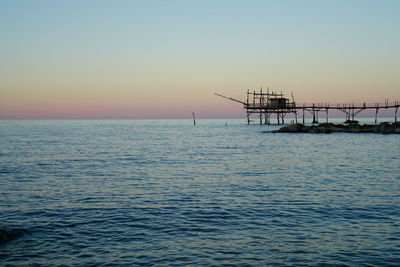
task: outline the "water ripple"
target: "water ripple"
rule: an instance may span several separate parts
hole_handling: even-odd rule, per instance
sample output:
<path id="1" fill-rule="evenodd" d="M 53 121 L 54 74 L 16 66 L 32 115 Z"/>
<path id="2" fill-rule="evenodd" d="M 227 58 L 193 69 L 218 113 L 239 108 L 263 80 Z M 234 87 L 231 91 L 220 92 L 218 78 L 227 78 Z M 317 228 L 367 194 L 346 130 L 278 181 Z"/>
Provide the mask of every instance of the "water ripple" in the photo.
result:
<path id="1" fill-rule="evenodd" d="M 260 132 L 272 127 L 244 126 L 241 121 L 230 121 L 229 127 L 217 120 L 193 127 L 185 121 L 127 121 L 11 121 L 0 124 L 1 139 L 0 188 L 0 228 L 16 234 L 0 247 L 0 265 L 55 266 L 216 266 L 225 265 L 256 266 L 397 266 L 399 261 L 400 223 L 399 199 L 400 179 L 400 152 L 393 148 L 400 147 L 400 139 L 395 136 L 355 135 L 279 135 Z"/>

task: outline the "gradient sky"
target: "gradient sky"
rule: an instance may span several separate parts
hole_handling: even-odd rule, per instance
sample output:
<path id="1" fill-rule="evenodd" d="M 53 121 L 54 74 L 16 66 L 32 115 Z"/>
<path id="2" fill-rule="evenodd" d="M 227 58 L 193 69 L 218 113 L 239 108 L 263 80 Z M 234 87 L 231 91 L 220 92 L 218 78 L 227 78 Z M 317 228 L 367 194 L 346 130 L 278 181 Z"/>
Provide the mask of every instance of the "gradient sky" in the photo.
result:
<path id="1" fill-rule="evenodd" d="M 261 86 L 294 94 L 298 103 L 307 102 L 381 102 L 385 99 L 400 100 L 400 1 L 298 1 L 212 0 L 192 1 L 186 0 L 98 1 L 40 1 L 0 0 L 0 119 L 59 118 L 189 118 L 194 110 L 202 118 L 242 117 L 244 113 L 240 105 L 214 96 L 214 91 L 243 100 L 247 89 L 257 89 Z"/>

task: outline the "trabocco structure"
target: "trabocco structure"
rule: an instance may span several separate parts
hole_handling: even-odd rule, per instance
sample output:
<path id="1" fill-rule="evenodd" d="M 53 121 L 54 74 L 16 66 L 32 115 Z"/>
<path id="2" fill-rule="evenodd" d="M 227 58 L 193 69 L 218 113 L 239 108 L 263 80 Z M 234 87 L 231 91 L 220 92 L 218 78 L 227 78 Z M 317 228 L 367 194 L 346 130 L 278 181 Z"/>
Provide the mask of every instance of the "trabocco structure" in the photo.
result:
<path id="1" fill-rule="evenodd" d="M 301 112 L 303 124 L 305 123 L 305 113 L 308 112 L 312 114 L 312 123 L 318 123 L 320 111 L 325 113 L 326 123 L 329 119 L 329 110 L 339 110 L 345 113 L 346 119 L 345 123 L 356 123 L 355 116 L 362 111 L 370 109 L 375 110 L 375 124 L 377 121 L 378 113 L 380 109 L 393 109 L 394 111 L 395 122 L 397 122 L 397 114 L 400 106 L 398 101 L 390 103 L 386 99 L 384 103 L 377 103 L 369 104 L 365 103 L 361 104 L 343 104 L 331 105 L 328 103 L 317 103 L 297 105 L 292 92 L 291 99 L 285 97 L 282 92 L 278 93 L 273 91 L 270 92 L 268 87 L 267 92 L 264 92 L 262 87 L 259 92 L 248 90 L 246 101 L 239 100 L 216 93 L 215 95 L 228 99 L 235 102 L 241 103 L 246 111 L 248 125 L 252 121 L 251 116 L 258 118 L 260 124 L 271 124 L 271 116 L 276 114 L 277 124 L 285 124 L 284 119 L 287 114 L 294 114 L 295 122 L 298 123 L 298 114 L 300 110 Z"/>

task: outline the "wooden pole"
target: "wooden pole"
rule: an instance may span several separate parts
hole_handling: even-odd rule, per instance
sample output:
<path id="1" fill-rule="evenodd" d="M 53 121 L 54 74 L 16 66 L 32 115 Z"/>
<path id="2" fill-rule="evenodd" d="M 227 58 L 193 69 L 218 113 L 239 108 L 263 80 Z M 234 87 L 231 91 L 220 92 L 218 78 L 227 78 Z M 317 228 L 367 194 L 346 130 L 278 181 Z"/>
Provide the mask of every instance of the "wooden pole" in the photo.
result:
<path id="1" fill-rule="evenodd" d="M 262 103 L 262 88 L 261 86 L 260 93 L 260 97 L 259 102 L 260 108 L 259 106 L 260 110 L 260 125 L 262 125 L 262 109 L 261 111 Z"/>
<path id="2" fill-rule="evenodd" d="M 249 105 L 249 95 L 250 93 L 248 88 L 247 93 L 247 108 Z"/>
<path id="3" fill-rule="evenodd" d="M 193 121 L 194 125 L 196 125 L 195 114 L 193 111 Z"/>
<path id="4" fill-rule="evenodd" d="M 325 110 L 326 112 L 326 123 L 328 123 L 328 110 L 327 106 Z"/>
<path id="5" fill-rule="evenodd" d="M 312 123 L 317 123 L 316 119 L 316 115 L 315 106 L 313 102 L 312 112 L 313 114 L 313 119 Z"/>

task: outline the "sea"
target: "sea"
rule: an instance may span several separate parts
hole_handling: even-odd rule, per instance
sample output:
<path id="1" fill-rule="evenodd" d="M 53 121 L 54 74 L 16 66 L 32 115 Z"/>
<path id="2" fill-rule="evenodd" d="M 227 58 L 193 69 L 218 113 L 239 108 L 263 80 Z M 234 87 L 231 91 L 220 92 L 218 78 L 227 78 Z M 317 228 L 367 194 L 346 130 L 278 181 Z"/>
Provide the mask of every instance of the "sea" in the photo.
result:
<path id="1" fill-rule="evenodd" d="M 0 266 L 400 266 L 400 135 L 336 133 L 326 134 L 271 133 L 280 126 L 249 124 L 244 120 L 198 120 L 196 126 L 189 120 L 0 120 L 0 228 L 12 234 L 12 239 L 0 245 Z"/>

